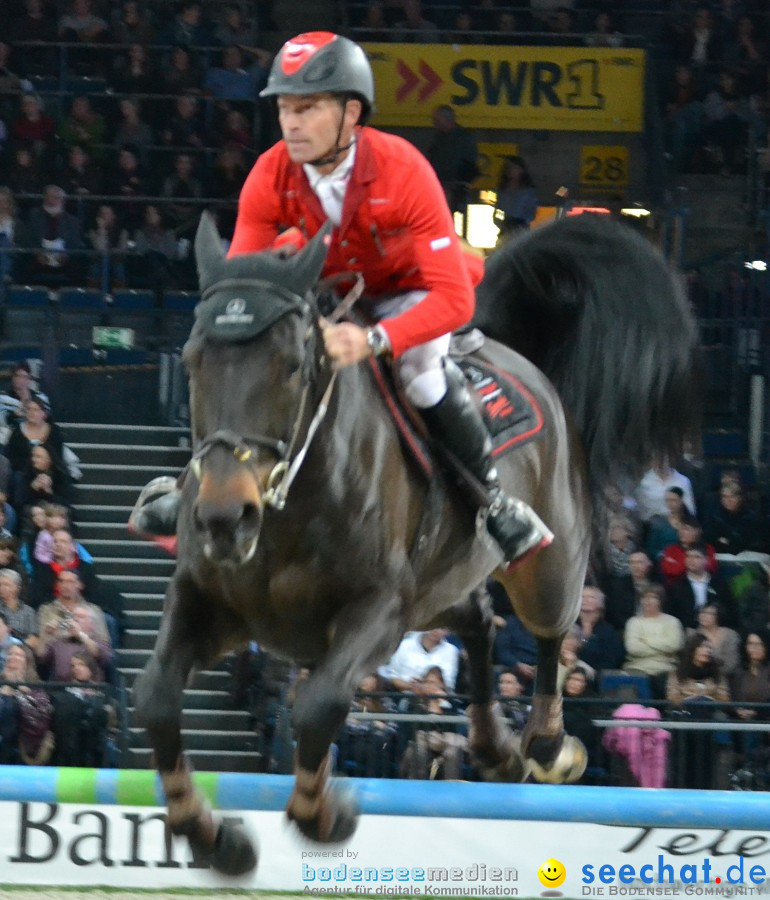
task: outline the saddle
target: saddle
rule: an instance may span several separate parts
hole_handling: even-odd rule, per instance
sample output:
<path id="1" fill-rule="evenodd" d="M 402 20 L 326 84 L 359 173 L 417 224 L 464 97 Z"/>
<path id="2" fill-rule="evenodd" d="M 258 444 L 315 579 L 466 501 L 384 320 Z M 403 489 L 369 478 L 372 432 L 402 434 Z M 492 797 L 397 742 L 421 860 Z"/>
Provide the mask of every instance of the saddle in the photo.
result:
<path id="1" fill-rule="evenodd" d="M 543 414 L 536 400 L 524 385 L 513 375 L 496 367 L 481 356 L 485 337 L 480 331 L 474 329 L 453 336 L 449 354 L 460 367 L 478 401 L 493 445 L 492 456 L 497 459 L 539 436 L 544 426 Z M 375 382 L 398 430 L 404 449 L 429 481 L 434 475 L 434 457 L 428 445 L 428 434 L 418 412 L 409 403 L 395 382 L 390 367 L 379 360 L 371 358 L 369 362 Z M 465 480 L 467 473 L 458 470 L 461 480 Z M 442 457 L 442 466 L 447 463 Z"/>

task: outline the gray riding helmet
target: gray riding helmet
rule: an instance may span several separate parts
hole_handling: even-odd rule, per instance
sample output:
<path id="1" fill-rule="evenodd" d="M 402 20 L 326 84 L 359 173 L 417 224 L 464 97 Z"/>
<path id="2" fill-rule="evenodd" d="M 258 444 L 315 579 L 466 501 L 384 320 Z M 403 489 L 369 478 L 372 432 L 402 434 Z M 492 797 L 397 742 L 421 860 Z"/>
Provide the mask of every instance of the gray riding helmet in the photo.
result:
<path id="1" fill-rule="evenodd" d="M 374 101 L 374 81 L 371 66 L 365 52 L 358 44 L 347 38 L 330 32 L 318 31 L 300 34 L 285 43 L 273 62 L 266 87 L 260 93 L 260 97 L 287 95 L 299 96 L 320 93 L 332 93 L 359 99 L 363 107 L 358 124 L 365 124 L 371 112 Z"/>

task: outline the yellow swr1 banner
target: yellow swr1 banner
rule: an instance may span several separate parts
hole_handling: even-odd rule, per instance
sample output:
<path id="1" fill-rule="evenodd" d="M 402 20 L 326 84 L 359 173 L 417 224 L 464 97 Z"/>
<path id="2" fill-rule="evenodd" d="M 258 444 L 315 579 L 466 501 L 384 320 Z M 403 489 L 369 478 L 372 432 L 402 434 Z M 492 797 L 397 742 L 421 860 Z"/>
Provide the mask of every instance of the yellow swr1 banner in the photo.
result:
<path id="1" fill-rule="evenodd" d="M 490 47 L 481 45 L 405 44 L 364 43 L 376 77 L 376 112 L 372 123 L 381 126 L 431 126 L 433 109 L 440 104 L 453 105 L 462 126 L 483 128 L 639 132 L 643 126 L 644 50 L 627 48 L 549 47 Z"/>

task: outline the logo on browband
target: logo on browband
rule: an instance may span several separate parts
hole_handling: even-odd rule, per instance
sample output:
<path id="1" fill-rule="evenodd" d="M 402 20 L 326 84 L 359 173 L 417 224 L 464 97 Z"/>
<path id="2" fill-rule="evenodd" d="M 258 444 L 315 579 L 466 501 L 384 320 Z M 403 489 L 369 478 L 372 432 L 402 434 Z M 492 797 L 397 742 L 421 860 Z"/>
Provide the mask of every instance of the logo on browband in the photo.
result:
<path id="1" fill-rule="evenodd" d="M 216 316 L 215 321 L 215 325 L 247 325 L 252 323 L 254 319 L 254 314 L 245 312 L 247 304 L 245 299 L 241 298 L 234 298 L 228 302 L 224 313 Z"/>

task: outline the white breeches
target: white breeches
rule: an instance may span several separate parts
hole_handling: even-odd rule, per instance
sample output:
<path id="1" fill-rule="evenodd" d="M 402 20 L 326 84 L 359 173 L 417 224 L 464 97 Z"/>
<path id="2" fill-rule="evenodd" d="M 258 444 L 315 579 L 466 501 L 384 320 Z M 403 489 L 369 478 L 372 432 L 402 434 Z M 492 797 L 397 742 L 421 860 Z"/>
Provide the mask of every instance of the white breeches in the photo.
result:
<path id="1" fill-rule="evenodd" d="M 450 334 L 446 334 L 432 340 L 407 350 L 394 363 L 394 369 L 410 402 L 418 408 L 426 408 L 434 406 L 444 397 L 447 387 L 443 364 L 444 357 L 448 354 L 450 342 Z M 373 308 L 376 320 L 393 318 L 417 304 L 426 296 L 427 292 L 423 290 L 414 290 L 383 301 Z"/>

